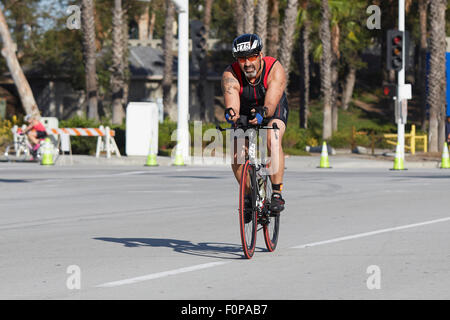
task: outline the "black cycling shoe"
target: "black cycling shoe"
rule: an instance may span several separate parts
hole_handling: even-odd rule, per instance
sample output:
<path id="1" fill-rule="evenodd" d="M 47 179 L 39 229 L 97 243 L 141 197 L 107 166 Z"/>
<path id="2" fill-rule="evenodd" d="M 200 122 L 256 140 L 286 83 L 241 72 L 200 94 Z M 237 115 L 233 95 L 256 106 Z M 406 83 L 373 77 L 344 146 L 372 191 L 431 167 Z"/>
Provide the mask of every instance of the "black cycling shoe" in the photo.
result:
<path id="1" fill-rule="evenodd" d="M 279 215 L 280 212 L 284 210 L 284 208 L 285 202 L 280 193 L 273 193 L 271 199 L 270 208 L 272 216 L 273 215 Z"/>
<path id="2" fill-rule="evenodd" d="M 244 223 L 246 224 L 251 222 L 252 220 L 252 201 L 251 196 L 246 196 L 244 200 Z"/>

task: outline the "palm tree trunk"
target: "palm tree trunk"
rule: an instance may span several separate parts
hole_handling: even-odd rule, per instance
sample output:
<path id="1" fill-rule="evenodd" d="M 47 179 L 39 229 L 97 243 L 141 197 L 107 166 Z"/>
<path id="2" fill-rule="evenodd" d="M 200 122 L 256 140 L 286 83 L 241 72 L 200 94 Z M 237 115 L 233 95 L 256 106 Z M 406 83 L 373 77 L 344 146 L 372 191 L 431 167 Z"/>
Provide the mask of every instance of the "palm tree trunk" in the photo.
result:
<path id="1" fill-rule="evenodd" d="M 332 73 L 332 130 L 333 132 L 337 131 L 338 127 L 338 110 L 339 112 L 338 103 L 339 86 L 338 71 L 338 62 L 340 55 L 339 49 L 340 31 L 339 25 L 336 23 L 332 28 L 331 36 L 332 56 L 332 65 L 331 63 Z"/>
<path id="2" fill-rule="evenodd" d="M 356 68 L 350 64 L 348 73 L 345 80 L 345 84 L 343 92 L 342 101 L 342 109 L 344 110 L 348 110 L 349 104 L 352 98 L 354 87 L 356 80 Z"/>
<path id="3" fill-rule="evenodd" d="M 428 103 L 430 107 L 430 120 L 429 124 L 430 128 L 429 132 L 430 138 L 429 144 L 430 146 L 430 152 L 437 152 L 442 149 L 444 141 L 444 130 L 445 112 L 446 74 L 445 75 L 446 65 L 446 54 L 445 12 L 447 3 L 447 0 L 433 0 L 430 4 L 430 61 Z"/>
<path id="4" fill-rule="evenodd" d="M 308 16 L 307 11 L 309 2 L 308 0 L 303 3 L 303 8 L 306 12 L 306 14 L 301 31 L 301 59 L 300 64 L 301 68 L 300 91 L 301 96 L 299 118 L 299 122 L 300 128 L 307 128 L 309 107 L 309 99 L 310 77 L 309 69 L 310 67 L 309 55 L 310 49 L 310 41 L 309 37 L 311 32 L 311 21 Z"/>
<path id="5" fill-rule="evenodd" d="M 200 64 L 200 73 L 198 91 L 199 89 L 199 98 L 200 102 L 201 118 L 203 121 L 210 122 L 214 119 L 214 110 L 213 106 L 207 105 L 206 98 L 207 73 L 208 69 L 208 54 L 206 54 L 204 59 Z M 213 0 L 205 0 L 204 20 L 205 34 L 206 41 L 208 41 L 211 21 L 211 16 L 212 6 Z M 208 48 L 208 45 L 205 46 Z"/>
<path id="6" fill-rule="evenodd" d="M 267 33 L 268 15 L 268 0 L 258 0 L 257 6 L 256 9 L 256 32 L 260 37 L 261 38 L 264 50 L 265 52 L 266 44 Z"/>
<path id="7" fill-rule="evenodd" d="M 426 102 L 426 63 L 427 41 L 427 11 L 429 0 L 419 0 L 419 15 L 420 37 L 419 61 L 418 65 L 418 82 L 420 93 L 421 117 L 421 127 L 422 131 L 427 131 Z"/>
<path id="8" fill-rule="evenodd" d="M 279 12 L 279 0 L 269 0 L 269 13 L 270 11 L 269 18 L 268 29 L 267 50 L 266 52 L 268 56 L 272 56 L 273 57 L 278 58 L 279 34 L 279 21 L 280 17 Z"/>
<path id="9" fill-rule="evenodd" d="M 171 94 L 171 90 L 173 79 L 173 38 L 174 38 L 172 29 L 174 20 L 174 16 L 175 10 L 173 2 L 170 0 L 165 0 L 166 6 L 165 26 L 164 37 L 164 68 L 163 73 L 164 73 L 162 85 L 163 91 L 163 97 L 164 113 L 169 115 L 171 120 L 176 121 L 177 117 L 176 113 L 173 107 Z"/>
<path id="10" fill-rule="evenodd" d="M 243 1 L 245 0 L 235 0 L 235 15 L 236 29 L 237 35 L 243 34 L 244 32 L 245 27 L 244 26 L 244 5 Z"/>
<path id="11" fill-rule="evenodd" d="M 125 116 L 123 105 L 124 77 L 123 43 L 122 34 L 123 29 L 122 10 L 122 0 L 114 0 L 112 39 L 113 40 L 112 47 L 112 65 L 111 70 L 112 74 L 111 78 L 112 96 L 112 124 L 121 124 Z"/>
<path id="12" fill-rule="evenodd" d="M 322 136 L 323 140 L 328 140 L 332 135 L 332 71 L 331 67 L 332 61 L 331 40 L 330 25 L 330 12 L 328 2 L 328 0 L 321 0 L 321 19 L 319 35 L 321 39 L 322 47 L 322 54 L 320 70 L 321 76 L 321 91 L 323 99 L 323 131 Z"/>
<path id="13" fill-rule="evenodd" d="M 122 13 L 122 43 L 121 41 L 122 47 L 122 56 L 123 78 L 123 93 L 122 102 L 124 105 L 125 111 L 128 102 L 130 74 L 129 69 L 129 42 L 128 25 L 127 20 L 128 22 L 128 10 L 125 8 L 123 8 Z"/>
<path id="14" fill-rule="evenodd" d="M 6 59 L 7 65 L 18 91 L 24 110 L 26 114 L 31 114 L 38 118 L 40 117 L 40 113 L 31 89 L 29 84 L 22 70 L 16 55 L 15 53 L 16 47 L 11 37 L 8 26 L 6 22 L 5 17 L 1 9 L 0 10 L 0 34 L 3 45 L 1 52 Z"/>
<path id="15" fill-rule="evenodd" d="M 254 13 L 255 9 L 254 2 L 253 0 L 244 0 L 244 32 L 247 33 L 254 33 Z"/>
<path id="16" fill-rule="evenodd" d="M 96 39 L 95 32 L 94 7 L 93 0 L 82 0 L 82 22 L 83 44 L 83 53 L 85 62 L 86 84 L 86 94 L 88 102 L 88 110 L 87 114 L 89 119 L 99 120 L 98 111 L 98 86 L 96 70 L 96 47 L 95 43 Z"/>
<path id="17" fill-rule="evenodd" d="M 287 82 L 289 82 L 289 75 L 290 65 L 292 54 L 293 42 L 294 34 L 296 26 L 296 22 L 298 7 L 298 0 L 288 0 L 287 6 L 285 11 L 285 15 L 283 23 L 283 33 L 280 46 L 280 50 L 279 54 L 281 63 L 284 67 L 286 71 Z"/>

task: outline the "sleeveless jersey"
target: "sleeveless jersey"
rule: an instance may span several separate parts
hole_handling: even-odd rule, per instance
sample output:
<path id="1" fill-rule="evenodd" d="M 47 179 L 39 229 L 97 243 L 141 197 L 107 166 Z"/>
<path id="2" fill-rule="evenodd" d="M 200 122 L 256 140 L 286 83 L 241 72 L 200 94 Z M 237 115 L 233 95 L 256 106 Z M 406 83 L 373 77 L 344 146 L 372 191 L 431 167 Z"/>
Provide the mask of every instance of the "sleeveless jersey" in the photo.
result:
<path id="1" fill-rule="evenodd" d="M 37 123 L 37 124 L 32 127 L 32 129 L 36 130 L 37 131 L 42 131 L 46 132 L 46 129 L 44 125 L 40 122 Z"/>
<path id="2" fill-rule="evenodd" d="M 263 69 L 259 79 L 255 81 L 255 85 L 250 84 L 241 70 L 238 62 L 232 63 L 232 68 L 238 79 L 240 84 L 240 114 L 249 115 L 251 109 L 257 106 L 264 106 L 267 87 L 267 81 L 269 74 L 272 69 L 274 64 L 277 60 L 271 56 L 263 57 L 264 63 Z M 279 119 L 287 118 L 287 98 L 284 92 L 272 118 L 281 118 Z"/>

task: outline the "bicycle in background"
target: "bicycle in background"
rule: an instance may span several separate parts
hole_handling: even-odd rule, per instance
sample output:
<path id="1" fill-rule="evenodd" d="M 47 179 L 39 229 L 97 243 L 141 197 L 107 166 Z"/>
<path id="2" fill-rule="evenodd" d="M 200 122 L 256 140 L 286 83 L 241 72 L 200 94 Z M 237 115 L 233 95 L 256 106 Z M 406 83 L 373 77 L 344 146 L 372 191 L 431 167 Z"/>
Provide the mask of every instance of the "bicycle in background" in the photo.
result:
<path id="1" fill-rule="evenodd" d="M 43 154 L 43 149 L 45 138 L 39 139 L 40 146 L 37 150 L 33 150 L 33 148 L 23 131 L 19 128 L 14 134 L 14 141 L 8 145 L 5 150 L 4 155 L 7 161 L 29 161 L 40 162 L 42 158 Z M 59 149 L 53 147 L 53 161 L 55 162 L 59 155 Z"/>

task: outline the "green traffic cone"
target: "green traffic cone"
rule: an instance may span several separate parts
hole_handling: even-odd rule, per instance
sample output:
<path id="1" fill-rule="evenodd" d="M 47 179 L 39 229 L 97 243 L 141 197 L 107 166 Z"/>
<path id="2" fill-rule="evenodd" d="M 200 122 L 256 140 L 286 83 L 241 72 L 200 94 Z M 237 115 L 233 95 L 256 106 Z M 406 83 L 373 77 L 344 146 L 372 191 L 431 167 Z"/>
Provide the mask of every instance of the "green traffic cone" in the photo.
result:
<path id="1" fill-rule="evenodd" d="M 152 140 L 150 138 L 149 149 L 149 150 L 146 163 L 145 166 L 158 166 L 157 161 L 156 153 L 153 152 L 152 144 Z"/>
<path id="2" fill-rule="evenodd" d="M 394 166 L 392 170 L 405 170 L 404 166 L 404 162 L 400 151 L 400 147 L 399 143 L 397 143 L 396 152 L 394 162 Z"/>
<path id="3" fill-rule="evenodd" d="M 175 166 L 184 166 L 184 162 L 183 155 L 181 154 L 176 154 L 174 163 L 172 164 Z"/>
<path id="4" fill-rule="evenodd" d="M 154 154 L 149 154 L 147 158 L 147 162 L 146 162 L 145 166 L 158 166 L 157 160 L 156 159 L 156 155 Z"/>
<path id="5" fill-rule="evenodd" d="M 41 165 L 54 165 L 53 160 L 53 150 L 52 145 L 49 138 L 46 138 L 44 144 L 43 149 L 43 153 L 41 161 Z"/>
<path id="6" fill-rule="evenodd" d="M 329 162 L 327 146 L 326 142 L 324 140 L 321 153 L 320 165 L 319 168 L 331 168 Z"/>
<path id="7" fill-rule="evenodd" d="M 450 163 L 448 147 L 447 143 L 444 144 L 444 149 L 443 151 L 441 164 L 440 168 L 443 169 L 450 169 Z"/>

